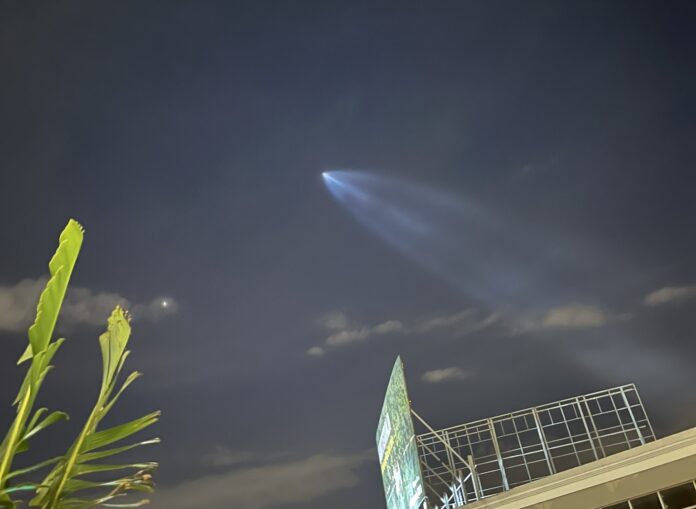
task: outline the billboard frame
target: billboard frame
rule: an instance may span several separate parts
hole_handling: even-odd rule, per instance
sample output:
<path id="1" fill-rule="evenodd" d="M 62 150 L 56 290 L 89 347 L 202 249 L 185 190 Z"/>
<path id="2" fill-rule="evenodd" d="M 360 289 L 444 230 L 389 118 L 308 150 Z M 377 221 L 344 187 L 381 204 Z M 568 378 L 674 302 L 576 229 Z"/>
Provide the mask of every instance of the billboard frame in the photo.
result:
<path id="1" fill-rule="evenodd" d="M 382 406 L 376 434 L 376 440 L 381 473 L 383 481 L 387 509 L 427 509 L 428 503 L 413 420 L 410 400 L 408 394 L 402 358 L 397 357 L 392 370 Z"/>

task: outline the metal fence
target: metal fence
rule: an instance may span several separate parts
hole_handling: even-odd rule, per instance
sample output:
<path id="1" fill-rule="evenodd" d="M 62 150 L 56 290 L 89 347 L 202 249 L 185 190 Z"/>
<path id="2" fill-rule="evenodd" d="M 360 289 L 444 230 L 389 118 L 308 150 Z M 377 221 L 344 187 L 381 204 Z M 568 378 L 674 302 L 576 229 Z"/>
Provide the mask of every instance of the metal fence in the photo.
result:
<path id="1" fill-rule="evenodd" d="M 635 385 L 630 384 L 435 431 L 414 411 L 414 416 L 428 428 L 429 432 L 416 437 L 430 507 L 456 507 L 484 498 L 549 475 L 600 459 L 609 455 L 655 440 L 654 433 Z"/>

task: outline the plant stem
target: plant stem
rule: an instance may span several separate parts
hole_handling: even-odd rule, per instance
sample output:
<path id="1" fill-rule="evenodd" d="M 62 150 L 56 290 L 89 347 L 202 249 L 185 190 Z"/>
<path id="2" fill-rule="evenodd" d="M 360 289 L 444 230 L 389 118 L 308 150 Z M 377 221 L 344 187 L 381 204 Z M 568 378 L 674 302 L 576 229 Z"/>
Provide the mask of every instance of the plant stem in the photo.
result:
<path id="1" fill-rule="evenodd" d="M 92 432 L 96 425 L 97 415 L 102 407 L 102 400 L 101 396 L 90 414 L 80 434 L 72 447 L 64 468 L 63 473 L 57 487 L 48 503 L 44 509 L 55 509 L 58 505 L 59 499 L 65 485 L 70 476 L 71 472 L 74 467 L 85 439 L 88 434 Z"/>
<path id="2" fill-rule="evenodd" d="M 24 428 L 30 407 L 32 397 L 31 390 L 31 385 L 29 385 L 19 407 L 17 415 L 8 434 L 6 446 L 3 457 L 0 460 L 0 489 L 5 488 L 6 480 L 15 453 L 21 431 Z"/>

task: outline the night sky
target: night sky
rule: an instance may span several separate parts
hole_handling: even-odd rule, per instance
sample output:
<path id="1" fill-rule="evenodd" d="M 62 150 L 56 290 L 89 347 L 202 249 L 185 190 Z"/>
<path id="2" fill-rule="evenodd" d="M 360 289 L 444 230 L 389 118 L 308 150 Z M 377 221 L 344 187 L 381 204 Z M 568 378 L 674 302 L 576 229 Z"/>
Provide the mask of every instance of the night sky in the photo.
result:
<path id="1" fill-rule="evenodd" d="M 71 216 L 85 225 L 85 240 L 59 329 L 67 335 L 39 401 L 73 416 L 44 435 L 34 454 L 56 452 L 74 434 L 97 393 L 101 363 L 96 339 L 112 306 L 120 302 L 134 311 L 130 367 L 146 373 L 114 408 L 114 424 L 161 408 L 162 420 L 142 436 L 160 435 L 163 444 L 138 451 L 136 458 L 160 462 L 153 509 L 384 508 L 374 438 L 384 391 L 396 355 L 404 359 L 413 407 L 437 428 L 635 381 L 659 436 L 696 425 L 696 342 L 696 185 L 696 2 L 583 1 L 318 2 L 16 2 L 0 4 L 0 248 L 0 430 L 4 433 L 23 371 L 14 364 L 26 344 L 26 330 L 60 231 Z M 365 177 L 365 192 L 386 188 L 375 207 L 403 206 L 418 215 L 423 202 L 403 196 L 413 191 L 437 209 L 421 227 L 436 233 L 437 242 L 396 247 L 387 220 L 349 208 L 328 190 L 321 173 L 337 169 Z"/>

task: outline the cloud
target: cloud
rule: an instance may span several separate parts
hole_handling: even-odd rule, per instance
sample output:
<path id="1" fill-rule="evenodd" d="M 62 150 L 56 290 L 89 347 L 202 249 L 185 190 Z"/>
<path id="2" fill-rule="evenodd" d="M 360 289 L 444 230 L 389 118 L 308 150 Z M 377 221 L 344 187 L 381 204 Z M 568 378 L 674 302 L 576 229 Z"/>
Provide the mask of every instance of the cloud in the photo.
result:
<path id="1" fill-rule="evenodd" d="M 247 451 L 236 451 L 221 445 L 217 445 L 213 451 L 202 456 L 201 464 L 205 466 L 218 467 L 234 467 L 251 464 L 256 464 L 264 462 L 275 461 L 287 457 L 287 453 L 264 454 Z"/>
<path id="2" fill-rule="evenodd" d="M 691 285 L 689 286 L 670 286 L 661 288 L 650 293 L 644 297 L 643 301 L 644 305 L 653 307 L 670 302 L 678 301 L 682 301 L 696 296 L 696 285 Z"/>
<path id="3" fill-rule="evenodd" d="M 345 314 L 338 312 L 332 312 L 317 320 L 317 324 L 330 332 L 323 345 L 317 345 L 310 348 L 306 351 L 306 355 L 318 357 L 325 355 L 329 349 L 342 347 L 352 343 L 363 342 L 376 337 L 392 334 L 425 334 L 437 331 L 447 331 L 456 336 L 463 336 L 483 329 L 490 326 L 499 321 L 500 317 L 496 312 L 483 316 L 480 311 L 472 308 L 457 313 L 424 319 L 407 324 L 399 320 L 388 320 L 373 326 L 352 323 Z"/>
<path id="4" fill-rule="evenodd" d="M 198 509 L 202 507 L 243 507 L 247 509 L 262 509 L 290 504 L 306 504 L 336 490 L 354 487 L 361 481 L 355 471 L 370 459 L 376 461 L 374 450 L 350 455 L 319 454 L 299 460 L 274 463 L 266 465 L 234 469 L 224 473 L 212 475 L 184 482 L 172 487 L 159 487 L 153 498 L 153 507 L 157 509 Z"/>
<path id="5" fill-rule="evenodd" d="M 421 333 L 427 333 L 438 330 L 447 329 L 451 330 L 457 335 L 464 335 L 481 330 L 497 322 L 502 317 L 497 313 L 492 313 L 484 317 L 482 317 L 479 311 L 473 307 L 457 313 L 428 319 L 414 326 L 415 331 Z"/>
<path id="6" fill-rule="evenodd" d="M 331 346 L 338 346 L 360 341 L 364 341 L 374 336 L 382 335 L 402 331 L 404 327 L 400 322 L 394 320 L 390 320 L 374 326 L 369 327 L 351 328 L 340 330 L 330 335 L 326 340 L 326 345 Z"/>
<path id="7" fill-rule="evenodd" d="M 12 287 L 0 286 L 0 330 L 5 331 L 20 331 L 26 329 L 33 319 L 39 294 L 46 282 L 45 278 L 40 280 L 24 279 Z"/>
<path id="8" fill-rule="evenodd" d="M 112 309 L 117 305 L 119 305 L 126 309 L 130 309 L 130 304 L 128 300 L 119 294 L 103 292 L 96 293 L 86 288 L 78 288 L 71 288 L 66 295 L 60 315 L 61 323 L 65 325 L 85 324 L 95 326 L 104 324 Z M 34 304 L 38 301 L 38 293 Z"/>
<path id="9" fill-rule="evenodd" d="M 578 304 L 572 304 L 554 308 L 546 312 L 541 321 L 541 328 L 569 328 L 573 329 L 598 327 L 604 325 L 611 319 L 610 315 L 598 307 L 590 305 Z"/>
<path id="10" fill-rule="evenodd" d="M 321 317 L 317 320 L 317 324 L 322 328 L 329 330 L 337 330 L 346 329 L 349 325 L 349 321 L 347 316 L 343 312 L 335 311 L 327 314 Z"/>
<path id="11" fill-rule="evenodd" d="M 71 287 L 68 291 L 64 300 L 60 316 L 61 326 L 70 328 L 79 325 L 100 326 L 106 323 L 106 319 L 115 306 L 119 305 L 130 310 L 135 320 L 143 320 L 155 321 L 177 312 L 178 306 L 174 299 L 159 297 L 145 303 L 132 303 L 120 294 L 107 292 L 95 292 L 87 288 Z M 40 294 L 47 281 L 46 276 L 34 279 L 25 279 L 12 286 L 0 286 L 0 331 L 21 332 L 26 330 L 35 318 L 36 308 Z"/>
<path id="12" fill-rule="evenodd" d="M 473 373 L 457 367 L 447 367 L 449 368 L 444 368 L 427 371 L 422 374 L 421 378 L 424 382 L 434 384 L 449 381 L 459 381 L 467 379 L 473 376 Z"/>
<path id="13" fill-rule="evenodd" d="M 136 304 L 131 307 L 131 312 L 135 320 L 144 319 L 155 323 L 165 317 L 173 315 L 177 313 L 179 308 L 178 304 L 172 297 L 157 297 L 146 303 L 142 304 Z"/>
<path id="14" fill-rule="evenodd" d="M 551 308 L 540 314 L 529 314 L 521 316 L 507 316 L 504 321 L 512 334 L 549 330 L 572 329 L 584 329 L 600 327 L 612 322 L 629 319 L 629 314 L 616 315 L 598 307 L 599 306 L 576 303 Z"/>
<path id="15" fill-rule="evenodd" d="M 227 448 L 222 446 L 217 446 L 213 452 L 204 455 L 202 459 L 202 464 L 207 466 L 220 467 L 229 467 L 241 465 L 253 462 L 257 459 L 257 455 L 251 452 L 245 451 L 232 451 Z"/>
<path id="16" fill-rule="evenodd" d="M 313 346 L 304 352 L 309 356 L 320 357 L 325 355 L 331 350 L 354 343 L 367 341 L 377 337 L 393 334 L 409 335 L 441 332 L 449 334 L 453 337 L 463 337 L 497 325 L 501 327 L 501 332 L 512 334 L 549 330 L 597 328 L 613 322 L 630 319 L 631 314 L 614 314 L 594 305 L 574 303 L 551 308 L 541 313 L 515 315 L 514 313 L 498 311 L 485 313 L 475 308 L 466 309 L 456 313 L 421 319 L 409 323 L 398 320 L 389 320 L 373 326 L 353 323 L 344 313 L 333 312 L 317 320 L 317 324 L 330 333 L 323 344 Z"/>
<path id="17" fill-rule="evenodd" d="M 323 348 L 319 346 L 313 346 L 306 351 L 306 355 L 313 356 L 317 357 L 322 356 L 326 353 L 324 348 Z"/>

